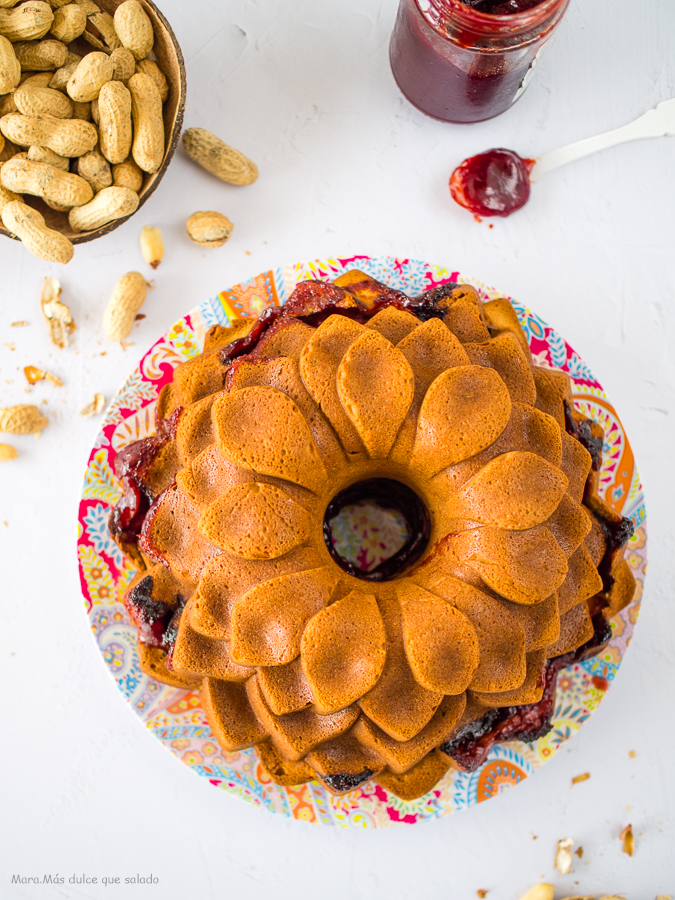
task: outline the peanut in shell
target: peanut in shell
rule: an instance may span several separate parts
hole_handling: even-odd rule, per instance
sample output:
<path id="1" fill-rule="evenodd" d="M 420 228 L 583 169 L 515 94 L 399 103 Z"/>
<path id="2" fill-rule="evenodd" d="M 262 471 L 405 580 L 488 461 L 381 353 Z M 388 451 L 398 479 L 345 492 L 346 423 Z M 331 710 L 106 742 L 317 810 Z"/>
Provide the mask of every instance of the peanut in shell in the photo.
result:
<path id="1" fill-rule="evenodd" d="M 182 140 L 184 149 L 193 160 L 220 179 L 230 184 L 241 186 L 252 184 L 258 178 L 258 170 L 256 165 L 244 155 L 224 142 L 212 133 L 202 128 L 189 128 L 183 133 Z"/>

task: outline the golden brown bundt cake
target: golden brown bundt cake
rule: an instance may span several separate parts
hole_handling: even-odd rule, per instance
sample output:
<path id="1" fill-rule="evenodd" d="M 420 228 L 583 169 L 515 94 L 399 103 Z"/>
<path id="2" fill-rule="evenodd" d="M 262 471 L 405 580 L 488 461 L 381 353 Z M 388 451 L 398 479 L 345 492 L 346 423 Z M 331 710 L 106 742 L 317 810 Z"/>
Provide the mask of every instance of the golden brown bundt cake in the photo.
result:
<path id="1" fill-rule="evenodd" d="M 316 778 L 336 793 L 372 779 L 405 800 L 428 792 L 451 765 L 471 771 L 497 741 L 535 738 L 549 729 L 558 669 L 595 652 L 608 640 L 608 619 L 631 601 L 635 585 L 621 549 L 632 528 L 596 495 L 603 433 L 573 410 L 568 375 L 535 366 L 512 306 L 504 298 L 483 303 L 470 285 L 445 285 L 413 299 L 354 270 L 329 283 L 310 281 L 300 283 L 286 305 L 269 310 L 259 319 L 210 329 L 202 355 L 180 365 L 159 398 L 157 435 L 121 450 L 115 463 L 126 492 L 110 518 L 112 535 L 140 567 L 125 601 L 136 624 L 143 671 L 168 684 L 201 690 L 202 703 L 218 741 L 228 752 L 255 746 L 265 771 L 278 784 L 295 785 Z M 331 524 L 343 508 L 359 500 L 399 511 L 407 523 L 407 538 L 398 552 L 368 572 L 337 554 Z"/>

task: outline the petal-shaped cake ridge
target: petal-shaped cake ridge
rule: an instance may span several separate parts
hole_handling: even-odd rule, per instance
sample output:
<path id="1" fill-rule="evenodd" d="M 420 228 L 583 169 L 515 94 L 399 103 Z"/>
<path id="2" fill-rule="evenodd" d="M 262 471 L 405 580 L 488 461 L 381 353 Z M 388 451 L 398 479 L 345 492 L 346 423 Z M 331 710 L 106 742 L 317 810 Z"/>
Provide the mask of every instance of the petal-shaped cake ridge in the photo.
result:
<path id="1" fill-rule="evenodd" d="M 299 361 L 304 346 L 314 333 L 315 329 L 290 316 L 279 320 L 266 331 L 250 355 L 256 358 L 265 358 L 278 357 L 289 358 Z"/>
<path id="2" fill-rule="evenodd" d="M 464 347 L 472 363 L 488 367 L 497 371 L 508 388 L 512 401 L 534 406 L 536 399 L 536 388 L 529 361 L 515 336 L 510 333 L 505 333 L 481 343 L 466 343 Z"/>
<path id="3" fill-rule="evenodd" d="M 161 494 L 145 518 L 139 545 L 145 554 L 170 568 L 181 577 L 192 583 L 196 583 L 203 568 L 218 552 L 198 531 L 199 511 L 192 501 L 174 485 Z"/>
<path id="4" fill-rule="evenodd" d="M 349 453 L 358 453 L 363 451 L 363 446 L 356 430 L 349 419 L 338 396 L 336 376 L 339 364 L 351 344 L 367 329 L 362 325 L 344 316 L 334 314 L 328 317 L 316 330 L 308 342 L 304 345 L 300 358 L 300 374 L 309 393 L 334 427 L 345 450 Z"/>
<path id="5" fill-rule="evenodd" d="M 283 666 L 299 656 L 301 639 L 308 621 L 327 605 L 338 580 L 336 573 L 327 566 L 317 569 L 293 574 L 283 575 L 255 586 L 240 597 L 233 606 L 230 629 L 231 633 L 230 650 L 233 660 L 243 665 L 254 666 Z"/>
<path id="6" fill-rule="evenodd" d="M 554 657 L 565 654 L 589 641 L 594 633 L 593 625 L 587 604 L 582 602 L 577 605 L 561 616 L 560 623 L 560 634 L 558 640 L 544 651 L 547 657 Z"/>
<path id="7" fill-rule="evenodd" d="M 477 636 L 479 649 L 479 663 L 473 674 L 470 685 L 471 690 L 494 692 L 510 690 L 519 687 L 526 678 L 525 632 L 517 617 L 498 601 L 473 587 L 455 578 L 445 576 L 433 585 L 433 592 L 459 610 L 472 625 Z"/>
<path id="8" fill-rule="evenodd" d="M 315 708 L 321 714 L 325 715 L 347 707 L 373 687 L 382 673 L 386 655 L 386 634 L 375 596 L 355 590 L 319 612 L 309 622 L 302 637 L 301 648 L 303 670 L 313 695 Z"/>
<path id="9" fill-rule="evenodd" d="M 362 745 L 351 731 L 318 746 L 307 755 L 307 761 L 320 776 L 341 775 L 361 775 L 366 769 L 370 770 L 371 775 L 380 771 L 384 768 L 384 760 L 373 750 Z"/>
<path id="10" fill-rule="evenodd" d="M 417 681 L 428 690 L 450 695 L 458 695 L 466 690 L 479 663 L 480 652 L 478 639 L 475 630 L 467 618 L 453 606 L 407 579 L 403 579 L 395 586 L 401 605 L 404 643 L 408 661 Z"/>
<path id="11" fill-rule="evenodd" d="M 568 492 L 574 501 L 581 503 L 583 499 L 586 482 L 591 471 L 592 461 L 590 454 L 577 440 L 563 431 L 561 435 L 562 439 L 562 456 L 561 467 L 569 482 Z"/>
<path id="12" fill-rule="evenodd" d="M 498 708 L 516 705 L 536 703 L 542 698 L 544 687 L 544 670 L 547 653 L 543 650 L 537 650 L 527 654 L 527 667 L 526 676 L 522 684 L 518 688 L 502 692 L 484 692 L 471 689 L 470 694 L 472 701 L 480 703 L 488 707 Z"/>
<path id="13" fill-rule="evenodd" d="M 429 723 L 416 735 L 408 741 L 397 741 L 386 734 L 365 716 L 361 716 L 355 724 L 353 732 L 364 746 L 371 749 L 384 759 L 392 772 L 400 774 L 409 770 L 425 756 L 433 747 L 437 746 L 447 738 L 462 715 L 466 706 L 466 693 L 453 696 L 445 696 Z"/>
<path id="14" fill-rule="evenodd" d="M 560 617 L 558 607 L 558 594 L 556 592 L 540 603 L 526 606 L 505 600 L 500 601 L 519 621 L 525 632 L 525 652 L 546 648 L 558 639 L 560 631 Z"/>
<path id="15" fill-rule="evenodd" d="M 409 666 L 405 652 L 400 605 L 396 597 L 390 596 L 379 599 L 379 605 L 385 626 L 387 641 L 387 656 L 382 674 L 376 685 L 357 702 L 360 708 L 374 723 L 392 738 L 398 741 L 407 741 L 416 735 L 430 721 L 443 698 L 443 693 L 430 691 L 417 682 Z"/>
<path id="16" fill-rule="evenodd" d="M 505 297 L 498 297 L 483 303 L 483 313 L 486 324 L 495 337 L 504 332 L 510 332 L 518 341 L 526 357 L 530 359 L 530 351 L 527 337 L 521 325 L 516 312 L 510 301 Z"/>
<path id="17" fill-rule="evenodd" d="M 470 361 L 460 342 L 441 320 L 434 318 L 420 324 L 399 342 L 398 348 L 405 356 L 414 372 L 415 382 L 415 400 L 421 402 L 429 387 L 438 376 L 448 368 L 470 365 Z"/>
<path id="18" fill-rule="evenodd" d="M 510 530 L 525 530 L 543 523 L 555 512 L 567 489 L 568 481 L 562 471 L 539 456 L 527 451 L 512 451 L 501 455 L 488 462 L 458 493 L 450 496 L 447 502 L 446 511 L 449 516 L 466 519 L 477 523 Z"/>
<path id="19" fill-rule="evenodd" d="M 313 748 L 346 732 L 354 725 L 359 715 L 359 709 L 354 705 L 329 715 L 320 715 L 310 708 L 280 716 L 274 715 L 269 708 L 260 689 L 257 678 L 253 676 L 246 684 L 247 693 L 252 707 L 262 727 L 268 731 L 271 740 L 279 752 L 286 758 L 292 761 L 300 760 Z"/>
<path id="20" fill-rule="evenodd" d="M 366 327 L 373 329 L 381 334 L 394 345 L 398 344 L 407 335 L 419 326 L 419 320 L 409 312 L 390 306 L 381 310 L 369 320 Z"/>
<path id="21" fill-rule="evenodd" d="M 545 523 L 558 542 L 566 556 L 571 556 L 584 540 L 591 530 L 592 525 L 590 516 L 579 503 L 575 502 L 567 492 L 555 511 Z"/>
<path id="22" fill-rule="evenodd" d="M 504 453 L 512 451 L 525 451 L 534 453 L 561 469 L 562 447 L 560 429 L 554 419 L 538 410 L 520 403 L 513 403 L 508 425 L 495 442 L 486 449 L 473 457 L 443 470 L 434 477 L 433 485 L 436 490 L 442 490 L 444 499 L 458 490 L 489 461 Z"/>
<path id="23" fill-rule="evenodd" d="M 272 713 L 279 716 L 305 709 L 312 704 L 312 694 L 303 672 L 300 657 L 286 665 L 258 667 L 257 673 L 258 685 Z"/>
<path id="24" fill-rule="evenodd" d="M 446 310 L 444 318 L 444 322 L 462 343 L 469 342 L 481 342 L 487 340 L 490 336 L 482 312 L 482 305 L 477 292 L 472 286 L 460 284 L 439 302 L 439 307 Z"/>
<path id="25" fill-rule="evenodd" d="M 327 468 L 344 465 L 344 454 L 334 431 L 306 389 L 300 375 L 299 364 L 295 359 L 277 357 L 259 359 L 243 358 L 235 361 L 231 369 L 231 389 L 236 390 L 255 385 L 265 385 L 281 391 L 291 398 L 301 412 L 306 421 L 323 462 Z"/>
<path id="26" fill-rule="evenodd" d="M 185 407 L 179 419 L 176 431 L 176 443 L 181 461 L 184 465 L 213 443 L 213 427 L 211 415 L 211 409 L 215 400 L 221 394 L 213 394 Z"/>
<path id="27" fill-rule="evenodd" d="M 199 530 L 214 546 L 246 559 L 268 559 L 282 556 L 304 543 L 309 538 L 311 519 L 308 511 L 295 502 L 285 491 L 271 484 L 255 482 L 247 482 L 229 488 L 203 512 L 199 520 Z"/>
<path id="28" fill-rule="evenodd" d="M 338 366 L 337 375 L 337 389 L 339 398 L 352 424 L 358 433 L 370 457 L 374 459 L 387 457 L 413 400 L 414 394 L 414 378 L 412 370 L 403 353 L 376 331 L 368 329 L 351 344 Z"/>
<path id="29" fill-rule="evenodd" d="M 254 674 L 254 669 L 236 664 L 231 657 L 229 647 L 225 641 L 207 637 L 193 630 L 189 624 L 191 608 L 195 598 L 189 601 L 184 614 L 185 618 L 178 631 L 171 659 L 172 666 L 176 673 L 207 676 L 228 681 L 244 681 Z"/>
<path id="30" fill-rule="evenodd" d="M 235 464 L 254 472 L 286 480 L 316 492 L 321 489 L 326 479 L 326 472 L 306 421 L 294 401 L 281 391 L 266 386 L 252 386 L 221 396 L 214 404 L 212 412 L 217 446 L 226 458 Z"/>
<path id="31" fill-rule="evenodd" d="M 418 763 L 406 772 L 401 774 L 396 774 L 392 771 L 386 770 L 375 777 L 375 782 L 404 801 L 412 801 L 427 793 L 436 785 L 451 766 L 450 760 L 436 749 L 429 753 Z"/>
<path id="32" fill-rule="evenodd" d="M 586 546 L 583 542 L 568 560 L 568 574 L 558 590 L 559 613 L 562 616 L 577 605 L 591 598 L 603 589 L 602 580 Z"/>
<path id="33" fill-rule="evenodd" d="M 245 749 L 265 739 L 267 735 L 266 729 L 254 712 L 248 698 L 247 688 L 245 684 L 225 681 L 213 678 L 204 678 L 201 687 L 201 702 L 210 725 L 219 744 L 229 752 Z"/>
<path id="34" fill-rule="evenodd" d="M 568 569 L 566 557 L 550 531 L 544 525 L 520 532 L 505 531 L 487 526 L 453 536 L 450 540 L 450 544 L 460 560 L 476 571 L 488 586 L 505 598 L 526 605 L 540 602 L 557 590 L 565 579 Z"/>
<path id="35" fill-rule="evenodd" d="M 225 553 L 211 560 L 203 569 L 195 596 L 195 601 L 190 611 L 190 624 L 197 631 L 207 636 L 229 641 L 231 612 L 238 597 L 258 584 L 282 575 L 318 568 L 324 563 L 324 558 L 312 548 L 304 547 L 276 559 L 251 561 Z"/>
<path id="36" fill-rule="evenodd" d="M 462 366 L 446 370 L 430 386 L 422 403 L 413 455 L 413 465 L 420 466 L 430 477 L 445 468 L 475 455 L 490 446 L 506 428 L 511 415 L 511 402 L 508 391 L 499 375 L 493 370 L 479 366 Z"/>
<path id="37" fill-rule="evenodd" d="M 259 758 L 263 769 L 267 776 L 276 784 L 284 786 L 298 786 L 314 779 L 316 775 L 312 767 L 302 761 L 293 761 L 283 758 L 279 753 L 271 741 L 267 740 L 255 745 L 255 751 Z"/>

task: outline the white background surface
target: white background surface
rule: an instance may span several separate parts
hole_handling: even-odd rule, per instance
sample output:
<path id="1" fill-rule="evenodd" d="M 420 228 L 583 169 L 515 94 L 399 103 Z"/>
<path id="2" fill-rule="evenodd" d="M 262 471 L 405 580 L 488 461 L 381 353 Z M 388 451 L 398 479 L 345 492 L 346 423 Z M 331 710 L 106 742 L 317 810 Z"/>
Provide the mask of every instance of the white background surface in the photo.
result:
<path id="1" fill-rule="evenodd" d="M 530 156 L 622 124 L 675 93 L 675 5 L 669 0 L 575 0 L 522 101 L 497 120 L 474 126 L 448 126 L 424 117 L 402 99 L 389 72 L 387 52 L 396 0 L 191 0 L 163 0 L 161 6 L 177 33 L 187 62 L 188 100 L 185 124 L 207 127 L 257 160 L 261 174 L 254 187 L 225 186 L 194 166 L 179 150 L 161 186 L 135 218 L 105 238 L 77 248 L 74 261 L 64 268 L 37 261 L 18 244 L 0 238 L 0 406 L 46 400 L 53 422 L 40 439 L 16 438 L 21 458 L 0 468 L 2 729 L 0 733 L 0 897 L 249 898 L 475 898 L 477 888 L 488 888 L 490 900 L 515 900 L 540 878 L 556 884 L 556 895 L 621 893 L 635 900 L 675 891 L 675 708 L 674 511 L 673 446 L 675 305 L 675 138 L 625 145 L 548 176 L 535 187 L 529 207 L 508 220 L 479 224 L 449 200 L 448 174 L 466 155 L 500 145 Z M 645 481 L 650 525 L 650 573 L 635 639 L 609 695 L 579 735 L 533 778 L 490 802 L 436 823 L 367 832 L 301 825 L 254 809 L 182 768 L 142 727 L 115 687 L 88 632 L 76 573 L 75 520 L 82 472 L 99 423 L 77 413 L 100 390 L 109 399 L 146 349 L 170 324 L 206 297 L 259 271 L 296 260 L 353 253 L 406 255 L 458 268 L 518 298 L 558 329 L 591 366 L 622 416 Z M 167 252 L 127 352 L 103 339 L 100 319 L 112 287 L 125 271 L 144 268 L 137 243 L 143 224 L 162 226 Z M 59 352 L 48 341 L 37 303 L 44 275 L 58 276 L 79 327 L 72 348 Z M 185 236 L 184 221 L 196 209 L 220 209 L 235 222 L 234 236 L 222 250 L 200 251 Z M 157 875 L 160 884 L 135 888 L 68 885 L 70 875 L 124 876 Z M 569 876 L 556 876 L 552 864 L 557 840 L 567 835 L 585 848 Z M 22 369 L 27 363 L 51 369 L 65 380 L 63 389 L 41 384 L 26 393 Z M 62 889 L 10 886 L 11 875 L 58 873 L 67 877 Z M 630 821 L 637 837 L 633 859 L 621 853 L 618 833 Z M 592 779 L 571 788 L 571 777 L 587 770 Z M 30 321 L 28 328 L 9 328 L 17 318 Z"/>

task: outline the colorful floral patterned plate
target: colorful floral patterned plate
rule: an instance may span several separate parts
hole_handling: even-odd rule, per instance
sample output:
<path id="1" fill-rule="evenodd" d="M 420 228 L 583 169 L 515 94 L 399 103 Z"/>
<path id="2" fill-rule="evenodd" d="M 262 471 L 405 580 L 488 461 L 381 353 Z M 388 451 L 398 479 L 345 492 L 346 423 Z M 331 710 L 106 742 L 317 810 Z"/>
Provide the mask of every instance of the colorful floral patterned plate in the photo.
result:
<path id="1" fill-rule="evenodd" d="M 266 778 L 253 751 L 224 753 L 216 743 L 196 693 L 164 686 L 141 673 L 135 644 L 137 631 L 130 623 L 121 599 L 135 570 L 108 536 L 107 518 L 121 491 L 111 468 L 117 450 L 153 432 L 155 405 L 160 388 L 171 379 L 174 366 L 200 352 L 206 330 L 215 323 L 228 325 L 234 317 L 259 315 L 266 306 L 284 304 L 298 281 L 309 277 L 331 279 L 354 267 L 412 295 L 450 280 L 472 283 L 485 299 L 500 294 L 461 273 L 415 260 L 360 257 L 305 262 L 272 270 L 222 292 L 190 312 L 153 345 L 111 403 L 87 465 L 78 519 L 78 559 L 85 606 L 94 638 L 119 690 L 147 727 L 177 758 L 216 786 L 270 811 L 305 821 L 340 826 L 379 827 L 401 823 L 410 824 L 446 815 L 484 801 L 520 782 L 545 763 L 580 728 L 604 697 L 627 649 L 638 614 L 646 569 L 646 517 L 642 488 L 630 446 L 617 415 L 602 388 L 581 359 L 559 334 L 528 310 L 512 300 L 538 365 L 561 369 L 573 377 L 575 406 L 585 415 L 600 422 L 606 434 L 600 488 L 606 501 L 634 522 L 636 529 L 625 553 L 638 583 L 635 599 L 614 621 L 612 639 L 602 655 L 564 670 L 559 674 L 554 726 L 550 734 L 531 744 L 513 741 L 495 747 L 484 764 L 472 775 L 451 770 L 427 796 L 405 803 L 372 783 L 338 798 L 314 782 L 295 788 L 277 787 Z M 385 538 L 363 510 L 353 509 L 351 520 L 343 516 L 337 536 L 346 553 L 371 563 L 397 535 L 396 522 L 388 522 Z"/>

